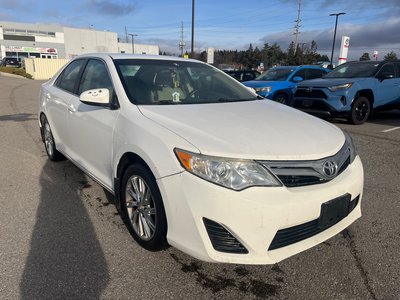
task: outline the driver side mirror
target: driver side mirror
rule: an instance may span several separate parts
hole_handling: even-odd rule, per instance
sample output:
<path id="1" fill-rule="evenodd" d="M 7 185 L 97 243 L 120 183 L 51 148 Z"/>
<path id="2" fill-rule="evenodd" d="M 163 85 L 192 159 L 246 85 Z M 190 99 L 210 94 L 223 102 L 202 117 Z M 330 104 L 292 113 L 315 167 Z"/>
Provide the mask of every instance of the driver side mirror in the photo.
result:
<path id="1" fill-rule="evenodd" d="M 299 82 L 305 80 L 300 76 L 296 76 L 292 79 L 293 81 L 294 82 Z"/>
<path id="2" fill-rule="evenodd" d="M 383 80 L 390 79 L 394 78 L 394 75 L 391 73 L 380 73 L 382 74 L 378 74 L 377 79 L 381 81 L 382 82 Z"/>
<path id="3" fill-rule="evenodd" d="M 86 104 L 91 105 L 104 106 L 108 106 L 110 103 L 110 93 L 108 89 L 106 88 L 99 88 L 97 89 L 93 89 L 85 91 L 80 95 L 80 101 Z"/>

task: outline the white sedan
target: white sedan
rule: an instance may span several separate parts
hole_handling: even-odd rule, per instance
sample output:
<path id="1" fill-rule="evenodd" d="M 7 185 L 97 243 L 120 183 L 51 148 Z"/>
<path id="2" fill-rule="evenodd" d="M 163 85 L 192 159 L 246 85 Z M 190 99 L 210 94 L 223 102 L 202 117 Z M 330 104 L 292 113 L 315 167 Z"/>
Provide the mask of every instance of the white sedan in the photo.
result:
<path id="1" fill-rule="evenodd" d="M 150 250 L 162 249 L 167 243 L 197 258 L 205 261 L 250 264 L 272 264 L 318 244 L 340 232 L 361 216 L 360 206 L 363 190 L 363 166 L 350 137 L 335 126 L 284 105 L 264 100 L 232 78 L 215 68 L 202 62 L 172 57 L 116 54 L 88 54 L 73 59 L 52 79 L 42 86 L 39 99 L 39 116 L 41 133 L 49 159 L 56 161 L 66 157 L 114 195 L 117 206 L 133 237 L 140 245 Z"/>

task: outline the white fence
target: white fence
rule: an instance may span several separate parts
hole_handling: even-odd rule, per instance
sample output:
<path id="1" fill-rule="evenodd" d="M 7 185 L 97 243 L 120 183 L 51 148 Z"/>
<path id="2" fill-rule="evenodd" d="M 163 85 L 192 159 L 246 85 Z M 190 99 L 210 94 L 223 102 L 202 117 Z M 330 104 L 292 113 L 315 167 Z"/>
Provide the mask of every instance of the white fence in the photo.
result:
<path id="1" fill-rule="evenodd" d="M 27 73 L 32 75 L 33 79 L 42 80 L 47 80 L 53 77 L 69 60 L 67 59 L 52 59 L 32 58 L 25 58 L 25 68 Z"/>

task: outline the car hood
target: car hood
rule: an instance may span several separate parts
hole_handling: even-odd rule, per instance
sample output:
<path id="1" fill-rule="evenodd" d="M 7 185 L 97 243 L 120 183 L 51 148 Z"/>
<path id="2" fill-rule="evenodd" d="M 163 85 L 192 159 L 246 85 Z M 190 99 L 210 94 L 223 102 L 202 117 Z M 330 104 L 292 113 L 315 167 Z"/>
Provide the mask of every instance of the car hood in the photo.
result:
<path id="1" fill-rule="evenodd" d="M 284 82 L 282 81 L 270 81 L 252 80 L 254 81 L 249 81 L 243 82 L 241 83 L 248 87 L 255 88 L 265 87 L 270 86 L 272 87 L 278 84 Z"/>
<path id="2" fill-rule="evenodd" d="M 272 160 L 307 160 L 318 159 L 336 154 L 344 144 L 345 138 L 341 130 L 333 125 L 287 106 L 274 102 L 262 100 L 230 103 L 180 105 L 168 105 L 140 106 L 139 108 L 143 115 L 164 127 L 172 131 L 192 144 L 202 153 L 208 155 L 247 159 Z"/>
<path id="3" fill-rule="evenodd" d="M 365 78 L 320 78 L 318 79 L 306 80 L 299 83 L 297 87 L 327 87 L 349 83 L 353 83 L 361 80 L 365 80 Z"/>

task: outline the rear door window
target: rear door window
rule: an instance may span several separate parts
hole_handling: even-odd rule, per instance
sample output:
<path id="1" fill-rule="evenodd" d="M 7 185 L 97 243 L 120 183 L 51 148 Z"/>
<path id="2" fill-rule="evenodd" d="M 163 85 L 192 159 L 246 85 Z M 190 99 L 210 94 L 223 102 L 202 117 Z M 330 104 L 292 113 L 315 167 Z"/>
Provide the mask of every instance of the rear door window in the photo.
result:
<path id="1" fill-rule="evenodd" d="M 55 83 L 55 86 L 70 93 L 75 94 L 76 86 L 78 84 L 79 76 L 83 67 L 85 63 L 85 60 L 79 59 L 81 60 L 76 60 L 72 62 L 68 65 L 57 79 Z"/>

